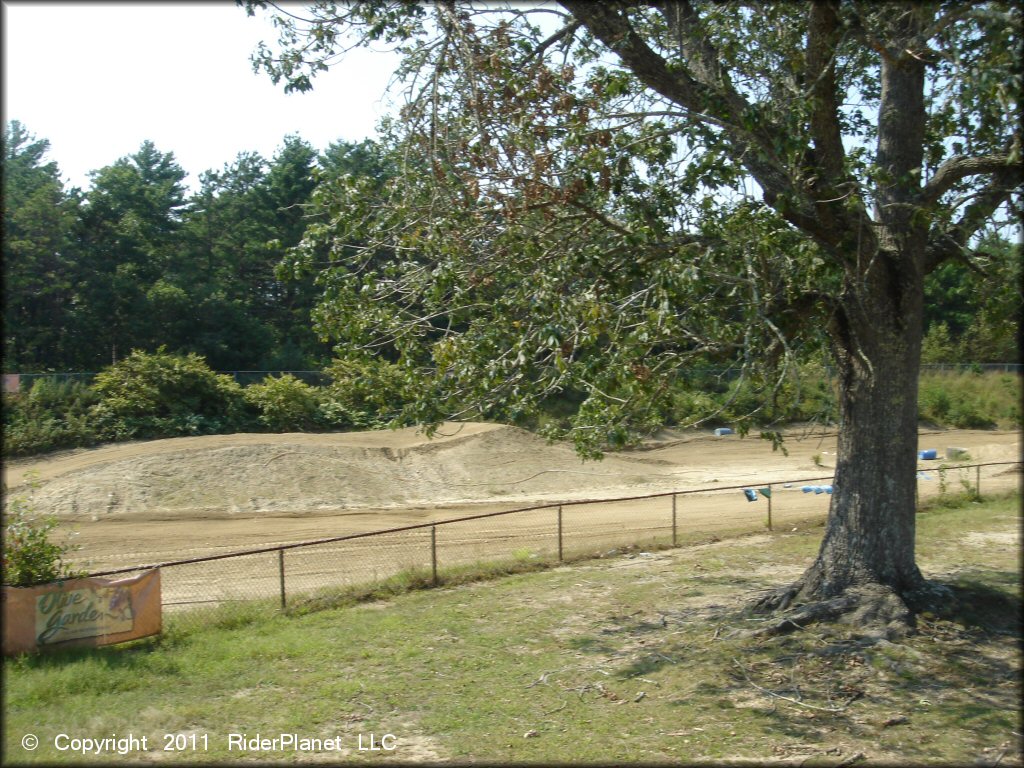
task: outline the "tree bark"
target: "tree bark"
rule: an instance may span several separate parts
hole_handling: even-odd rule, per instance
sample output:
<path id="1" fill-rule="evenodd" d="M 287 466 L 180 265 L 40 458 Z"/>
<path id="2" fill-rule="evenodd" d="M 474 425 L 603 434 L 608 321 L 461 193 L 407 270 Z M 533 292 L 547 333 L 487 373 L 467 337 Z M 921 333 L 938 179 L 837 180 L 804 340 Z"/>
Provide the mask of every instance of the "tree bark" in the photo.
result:
<path id="1" fill-rule="evenodd" d="M 915 563 L 915 536 L 917 445 L 917 394 L 920 357 L 923 292 L 921 274 L 901 275 L 891 265 L 895 260 L 880 254 L 866 285 L 848 285 L 829 328 L 839 375 L 840 424 L 836 473 L 825 533 L 816 559 L 797 582 L 762 599 L 754 608 L 763 611 L 798 609 L 759 633 L 778 634 L 815 621 L 847 621 L 868 629 L 881 628 L 889 635 L 900 635 L 914 625 L 913 613 L 932 599 L 930 588 Z"/>
<path id="2" fill-rule="evenodd" d="M 827 527 L 817 560 L 804 576 L 802 592 L 808 597 L 830 598 L 852 585 L 870 582 L 883 584 L 902 594 L 919 588 L 923 582 L 914 557 L 917 448 L 917 395 L 920 355 L 922 290 L 918 286 L 889 287 L 889 291 L 844 301 L 834 321 L 835 353 L 840 379 L 840 428 L 835 482 Z"/>

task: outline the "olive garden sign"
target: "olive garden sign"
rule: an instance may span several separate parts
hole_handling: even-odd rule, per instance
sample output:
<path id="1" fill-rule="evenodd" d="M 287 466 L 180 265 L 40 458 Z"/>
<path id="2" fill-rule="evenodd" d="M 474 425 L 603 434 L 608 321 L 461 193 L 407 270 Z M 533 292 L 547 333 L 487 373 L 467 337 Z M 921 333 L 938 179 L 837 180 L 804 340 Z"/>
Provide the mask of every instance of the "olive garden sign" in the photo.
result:
<path id="1" fill-rule="evenodd" d="M 160 570 L 151 570 L 136 576 L 115 581 L 97 578 L 81 578 L 27 587 L 3 587 L 3 654 L 9 655 L 53 647 L 96 646 L 121 642 L 160 633 L 162 624 Z"/>

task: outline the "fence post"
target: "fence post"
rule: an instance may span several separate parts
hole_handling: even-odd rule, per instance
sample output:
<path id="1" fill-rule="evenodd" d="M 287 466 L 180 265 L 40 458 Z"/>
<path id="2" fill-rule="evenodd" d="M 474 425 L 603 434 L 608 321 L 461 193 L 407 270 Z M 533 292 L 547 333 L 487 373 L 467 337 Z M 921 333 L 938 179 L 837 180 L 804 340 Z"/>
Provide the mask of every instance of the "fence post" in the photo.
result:
<path id="1" fill-rule="evenodd" d="M 673 547 L 678 546 L 677 541 L 677 494 L 673 493 L 671 499 L 672 497 L 672 543 Z"/>
<path id="2" fill-rule="evenodd" d="M 282 610 L 286 608 L 285 568 L 284 559 L 284 548 L 278 550 L 280 589 L 280 601 Z"/>
<path id="3" fill-rule="evenodd" d="M 767 527 L 769 531 L 773 531 L 772 516 L 772 499 L 773 495 L 772 490 L 772 484 L 769 483 L 767 487 L 768 489 L 768 495 L 767 499 L 768 503 L 767 507 Z"/>
<path id="4" fill-rule="evenodd" d="M 436 525 L 431 525 L 431 557 L 432 579 L 432 583 L 436 586 L 438 582 L 437 553 L 436 542 Z"/>
<path id="5" fill-rule="evenodd" d="M 558 543 L 558 557 L 559 561 L 563 561 L 563 509 L 562 505 L 558 505 L 557 511 Z"/>
<path id="6" fill-rule="evenodd" d="M 981 496 L 980 485 L 980 464 L 975 466 L 976 472 L 976 494 L 979 500 Z"/>

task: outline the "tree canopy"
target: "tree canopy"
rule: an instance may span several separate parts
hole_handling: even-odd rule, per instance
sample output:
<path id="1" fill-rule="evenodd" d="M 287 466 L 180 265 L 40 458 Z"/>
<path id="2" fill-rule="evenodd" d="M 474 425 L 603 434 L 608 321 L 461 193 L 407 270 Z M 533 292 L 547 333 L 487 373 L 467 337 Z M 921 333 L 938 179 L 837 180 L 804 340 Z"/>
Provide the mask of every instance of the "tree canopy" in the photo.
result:
<path id="1" fill-rule="evenodd" d="M 779 378 L 805 344 L 827 343 L 839 378 L 842 427 L 831 515 L 818 559 L 799 582 L 765 603 L 774 607 L 832 599 L 869 584 L 898 597 L 875 614 L 891 617 L 929 591 L 913 558 L 916 389 L 924 322 L 924 277 L 943 264 L 970 261 L 978 234 L 1010 225 L 1020 205 L 1019 69 L 1021 18 L 1017 6 L 1001 3 L 699 3 L 686 0 L 644 4 L 561 1 L 558 5 L 387 2 L 376 0 L 276 11 L 280 47 L 257 50 L 253 64 L 289 89 L 304 90 L 351 45 L 391 44 L 403 53 L 401 113 L 383 129 L 397 174 L 375 195 L 355 178 L 321 201 L 325 224 L 309 229 L 294 258 L 318 272 L 324 293 L 317 320 L 351 354 L 383 355 L 420 386 L 411 412 L 429 421 L 468 401 L 493 414 L 515 413 L 559 392 L 578 395 L 572 430 L 585 453 L 622 443 L 633 429 L 646 429 L 666 380 L 696 360 L 728 360 L 750 374 Z M 336 257 L 324 271 L 316 253 Z M 250 0 L 249 13 L 271 5 Z"/>
<path id="2" fill-rule="evenodd" d="M 57 355 L 65 354 L 69 345 L 60 332 L 69 322 L 71 309 L 69 300 L 73 287 L 70 271 L 76 255 L 76 234 L 79 200 L 76 193 L 65 192 L 57 164 L 46 159 L 50 144 L 45 140 L 38 140 L 17 120 L 5 125 L 3 140 L 3 251 L 5 296 L 4 309 L 4 359 L 22 360 L 35 358 L 35 350 L 46 349 Z"/>
<path id="3" fill-rule="evenodd" d="M 93 371 L 138 349 L 154 351 L 165 345 L 172 352 L 202 354 L 215 369 L 320 369 L 329 361 L 330 349 L 312 329 L 309 315 L 317 295 L 312 281 L 278 269 L 287 250 L 299 242 L 309 221 L 306 206 L 316 185 L 330 185 L 338 175 L 382 173 L 380 168 L 365 163 L 373 154 L 373 142 L 332 144 L 322 155 L 298 136 L 286 136 L 272 159 L 244 151 L 221 169 L 202 172 L 196 192 L 185 187 L 186 172 L 173 157 L 146 140 L 135 152 L 93 172 L 87 191 L 66 187 L 56 162 L 48 158 L 49 142 L 34 137 L 21 122 L 11 121 L 4 130 L 4 370 L 37 373 L 47 370 Z"/>
<path id="4" fill-rule="evenodd" d="M 304 13 L 281 14 L 283 53 L 261 48 L 255 63 L 291 89 L 305 90 L 345 44 L 391 42 L 405 51 L 405 107 L 384 135 L 400 173 L 377 195 L 357 179 L 319 199 L 331 224 L 310 229 L 296 260 L 319 272 L 319 253 L 343 243 L 360 247 L 321 277 L 328 293 L 319 313 L 320 328 L 349 347 L 386 352 L 423 376 L 439 372 L 421 408 L 471 394 L 494 414 L 518 412 L 554 392 L 578 391 L 585 399 L 574 432 L 584 449 L 622 442 L 633 424 L 642 429 L 668 373 L 696 357 L 737 363 L 754 377 L 754 362 L 781 363 L 776 380 L 802 343 L 822 340 L 821 330 L 844 320 L 843 285 L 857 283 L 881 257 L 923 275 L 942 264 L 978 258 L 970 238 L 984 227 L 995 228 L 1019 173 L 1019 138 L 1013 127 L 1019 76 L 1013 65 L 1020 18 L 1001 4 L 869 7 L 862 4 L 582 4 L 493 6 L 369 2 L 315 4 Z M 920 84 L 916 105 L 892 94 L 910 63 Z M 897 263 L 912 231 L 914 254 L 906 266 Z"/>

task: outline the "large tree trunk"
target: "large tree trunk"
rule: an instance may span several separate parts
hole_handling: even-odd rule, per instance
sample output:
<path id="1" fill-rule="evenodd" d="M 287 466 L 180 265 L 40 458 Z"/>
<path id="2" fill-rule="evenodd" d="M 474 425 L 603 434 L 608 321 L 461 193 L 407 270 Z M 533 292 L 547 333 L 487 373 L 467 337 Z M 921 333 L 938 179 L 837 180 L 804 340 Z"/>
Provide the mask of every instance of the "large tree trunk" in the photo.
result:
<path id="1" fill-rule="evenodd" d="M 882 57 L 877 166 L 885 171 L 876 190 L 873 232 L 866 232 L 863 221 L 845 264 L 844 293 L 837 299 L 829 333 L 840 379 L 840 432 L 835 486 L 822 545 L 816 560 L 797 583 L 760 601 L 761 608 L 784 609 L 794 603 L 804 605 L 797 617 L 783 619 L 790 625 L 851 615 L 856 624 L 906 628 L 913 625 L 913 612 L 940 596 L 924 580 L 915 562 L 917 396 L 923 316 L 924 249 L 927 242 L 927 221 L 919 209 L 925 120 L 924 97 L 924 63 L 916 56 L 899 53 Z M 921 30 L 921 7 L 911 6 L 896 20 L 900 38 L 911 42 Z"/>
<path id="2" fill-rule="evenodd" d="M 921 576 L 914 557 L 917 448 L 917 394 L 920 357 L 921 296 L 914 286 L 890 286 L 889 293 L 846 302 L 836 326 L 835 354 L 840 374 L 840 429 L 835 484 L 826 531 L 817 560 L 804 576 L 803 593 L 820 598 L 832 597 L 853 585 L 869 582 L 884 584 L 900 594 L 921 587 Z"/>
<path id="3" fill-rule="evenodd" d="M 850 281 L 829 329 L 839 373 L 840 423 L 836 476 L 824 537 L 816 560 L 796 583 L 765 598 L 758 606 L 763 609 L 798 608 L 797 614 L 783 620 L 790 628 L 821 619 L 833 620 L 848 614 L 858 623 L 907 628 L 913 624 L 913 610 L 929 598 L 929 589 L 915 562 L 916 469 L 917 465 L 917 394 L 920 359 L 923 291 L 921 275 L 911 261 L 882 250 L 863 281 Z"/>

